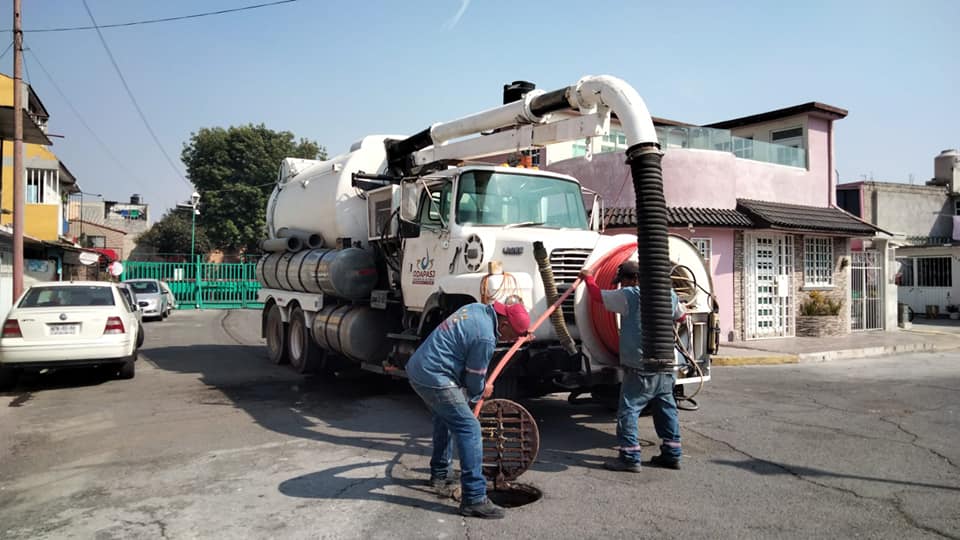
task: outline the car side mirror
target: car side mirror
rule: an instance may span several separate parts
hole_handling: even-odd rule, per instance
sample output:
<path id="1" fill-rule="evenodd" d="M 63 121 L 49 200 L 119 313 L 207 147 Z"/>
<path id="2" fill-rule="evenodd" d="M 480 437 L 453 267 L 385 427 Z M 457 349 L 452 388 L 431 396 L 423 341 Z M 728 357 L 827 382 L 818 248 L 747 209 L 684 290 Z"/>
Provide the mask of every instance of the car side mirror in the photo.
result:
<path id="1" fill-rule="evenodd" d="M 400 225 L 399 230 L 399 238 L 416 238 L 420 236 L 420 224 L 402 219 L 398 221 Z"/>

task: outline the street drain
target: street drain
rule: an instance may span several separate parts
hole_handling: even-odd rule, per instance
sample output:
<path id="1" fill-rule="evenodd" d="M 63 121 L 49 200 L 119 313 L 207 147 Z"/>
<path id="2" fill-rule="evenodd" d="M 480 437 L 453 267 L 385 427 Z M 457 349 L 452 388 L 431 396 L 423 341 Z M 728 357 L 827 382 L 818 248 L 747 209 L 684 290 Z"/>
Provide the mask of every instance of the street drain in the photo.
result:
<path id="1" fill-rule="evenodd" d="M 536 502 L 542 498 L 542 492 L 538 489 L 530 485 L 513 483 L 515 484 L 510 484 L 502 485 L 495 489 L 488 490 L 487 495 L 492 502 L 504 508 L 515 508 Z"/>

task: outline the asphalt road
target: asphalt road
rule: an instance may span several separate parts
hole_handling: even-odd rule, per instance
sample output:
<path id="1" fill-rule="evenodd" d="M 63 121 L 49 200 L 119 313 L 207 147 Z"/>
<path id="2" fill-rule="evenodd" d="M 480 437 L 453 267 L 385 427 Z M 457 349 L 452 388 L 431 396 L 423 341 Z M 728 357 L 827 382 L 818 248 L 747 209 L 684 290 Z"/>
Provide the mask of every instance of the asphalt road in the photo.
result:
<path id="1" fill-rule="evenodd" d="M 428 414 L 405 384 L 368 376 L 329 383 L 302 377 L 268 364 L 258 335 L 257 312 L 176 312 L 168 321 L 146 324 L 147 340 L 134 381 L 106 381 L 93 374 L 73 371 L 26 378 L 15 391 L 0 395 L 0 538 L 627 538 L 764 538 L 773 537 L 960 538 L 960 357 L 958 353 L 920 354 L 809 365 L 718 368 L 700 397 L 701 410 L 680 415 L 685 457 L 681 472 L 646 468 L 639 475 L 603 471 L 601 462 L 614 454 L 612 414 L 596 404 L 569 405 L 563 395 L 525 403 L 538 420 L 543 444 L 537 464 L 520 479 L 544 491 L 542 500 L 510 511 L 504 521 L 465 520 L 456 514 L 454 503 L 430 492 L 424 484 L 430 444 Z M 656 437 L 649 418 L 641 418 L 641 435 L 655 453 Z"/>

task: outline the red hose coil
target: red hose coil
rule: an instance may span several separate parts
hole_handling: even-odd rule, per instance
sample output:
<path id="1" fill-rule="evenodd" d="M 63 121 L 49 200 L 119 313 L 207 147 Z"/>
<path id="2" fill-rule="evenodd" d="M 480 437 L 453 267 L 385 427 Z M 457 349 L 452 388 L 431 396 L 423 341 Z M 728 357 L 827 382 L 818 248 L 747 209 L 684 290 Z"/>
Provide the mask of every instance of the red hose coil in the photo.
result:
<path id="1" fill-rule="evenodd" d="M 611 355 L 619 357 L 619 330 L 614 312 L 607 311 L 601 301 L 590 300 L 590 312 L 594 330 L 599 340 Z M 637 251 L 637 246 L 634 242 L 617 247 L 608 253 L 591 267 L 594 272 L 595 279 L 600 289 L 614 289 L 613 281 L 617 273 L 619 265 L 631 258 Z"/>

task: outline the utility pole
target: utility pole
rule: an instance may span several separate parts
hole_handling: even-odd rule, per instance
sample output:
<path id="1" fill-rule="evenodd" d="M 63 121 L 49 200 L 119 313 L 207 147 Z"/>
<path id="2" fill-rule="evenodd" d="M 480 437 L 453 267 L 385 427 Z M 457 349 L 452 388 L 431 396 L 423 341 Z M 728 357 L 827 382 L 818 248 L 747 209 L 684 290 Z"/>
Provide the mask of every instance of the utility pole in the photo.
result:
<path id="1" fill-rule="evenodd" d="M 13 49 L 14 67 L 13 90 L 14 112 L 13 173 L 13 280 L 13 302 L 17 300 L 23 292 L 24 270 L 24 228 L 25 194 L 23 161 L 23 114 L 22 61 L 23 39 L 21 15 L 21 0 L 13 0 L 13 34 L 14 40 Z"/>

